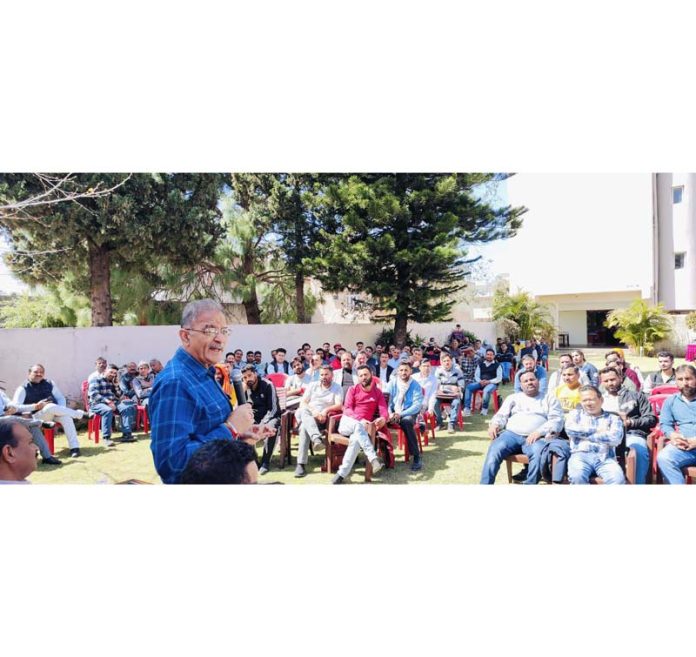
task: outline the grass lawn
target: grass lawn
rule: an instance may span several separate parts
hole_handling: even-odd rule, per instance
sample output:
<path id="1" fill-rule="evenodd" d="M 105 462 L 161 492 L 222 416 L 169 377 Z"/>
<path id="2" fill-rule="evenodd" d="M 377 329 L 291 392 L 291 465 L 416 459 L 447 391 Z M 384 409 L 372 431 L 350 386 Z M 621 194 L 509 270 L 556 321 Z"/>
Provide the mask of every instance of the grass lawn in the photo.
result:
<path id="1" fill-rule="evenodd" d="M 132 478 L 153 483 L 160 483 L 152 459 L 149 436 L 141 433 L 135 434 L 139 441 L 109 448 L 88 441 L 85 430 L 79 433 L 82 456 L 76 459 L 70 458 L 66 439 L 63 433 L 56 434 L 56 456 L 64 462 L 59 466 L 47 466 L 40 463 L 37 470 L 28 478 L 35 484 L 77 484 L 114 483 Z M 423 471 L 412 474 L 403 459 L 403 451 L 395 449 L 396 467 L 391 470 L 384 470 L 373 478 L 372 485 L 393 484 L 424 484 L 478 483 L 483 462 L 489 441 L 486 433 L 488 417 L 475 415 L 465 419 L 465 429 L 450 435 L 445 431 L 436 431 L 436 439 L 424 448 Z M 323 452 L 310 458 L 305 479 L 294 479 L 294 466 L 287 465 L 283 470 L 277 469 L 277 460 L 274 456 L 271 471 L 260 481 L 299 485 L 328 484 L 333 476 L 319 471 L 324 456 Z M 644 375 L 656 370 L 656 359 L 626 356 L 632 365 L 638 365 Z M 361 455 L 347 483 L 358 484 L 363 483 L 364 459 Z M 603 365 L 603 355 L 608 349 L 585 349 L 588 360 L 597 366 Z M 504 465 L 495 483 L 507 483 Z M 512 392 L 512 385 L 505 385 L 500 390 L 503 398 Z M 558 367 L 558 357 L 551 355 L 551 368 Z M 296 436 L 293 442 L 293 465 L 296 457 Z M 683 363 L 683 359 L 677 359 L 676 365 Z"/>

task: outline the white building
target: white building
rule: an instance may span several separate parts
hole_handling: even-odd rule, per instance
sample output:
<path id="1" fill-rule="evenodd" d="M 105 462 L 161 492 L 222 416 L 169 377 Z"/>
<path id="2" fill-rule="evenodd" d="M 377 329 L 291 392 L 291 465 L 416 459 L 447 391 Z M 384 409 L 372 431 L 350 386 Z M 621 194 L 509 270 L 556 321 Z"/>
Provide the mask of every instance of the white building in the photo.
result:
<path id="1" fill-rule="evenodd" d="M 687 311 L 696 308 L 696 174 L 518 174 L 507 181 L 507 202 L 514 206 L 523 205 L 529 209 L 518 235 L 497 247 L 495 252 L 496 270 L 510 272 L 510 290 L 523 289 L 529 291 L 541 302 L 550 306 L 559 333 L 570 345 L 615 344 L 613 333 L 602 325 L 608 311 L 628 306 L 635 299 L 642 298 L 652 303 L 662 302 L 669 311 Z"/>

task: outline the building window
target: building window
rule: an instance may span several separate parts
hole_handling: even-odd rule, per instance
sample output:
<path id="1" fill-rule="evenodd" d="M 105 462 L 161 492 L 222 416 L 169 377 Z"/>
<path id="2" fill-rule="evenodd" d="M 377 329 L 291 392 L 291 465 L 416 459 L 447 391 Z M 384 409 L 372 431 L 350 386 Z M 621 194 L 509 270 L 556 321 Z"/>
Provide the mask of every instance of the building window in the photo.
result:
<path id="1" fill-rule="evenodd" d="M 675 269 L 680 269 L 684 268 L 685 256 L 685 252 L 680 252 L 682 253 L 675 253 Z"/>
<path id="2" fill-rule="evenodd" d="M 680 186 L 672 188 L 673 200 L 673 204 L 677 204 L 682 202 L 683 198 L 683 193 L 684 187 Z"/>

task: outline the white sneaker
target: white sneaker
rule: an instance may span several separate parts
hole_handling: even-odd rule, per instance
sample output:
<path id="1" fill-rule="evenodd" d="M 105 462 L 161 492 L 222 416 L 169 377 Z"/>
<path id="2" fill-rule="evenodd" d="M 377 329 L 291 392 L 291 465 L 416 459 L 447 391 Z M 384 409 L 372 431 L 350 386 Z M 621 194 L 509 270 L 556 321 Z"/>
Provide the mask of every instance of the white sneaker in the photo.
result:
<path id="1" fill-rule="evenodd" d="M 373 475 L 379 472 L 384 467 L 384 463 L 378 458 L 376 458 L 371 461 Z"/>
<path id="2" fill-rule="evenodd" d="M 480 412 L 481 415 L 488 415 L 488 408 L 482 408 Z"/>
<path id="3" fill-rule="evenodd" d="M 82 420 L 86 413 L 86 411 L 79 409 L 78 408 L 75 412 L 76 414 L 76 418 L 74 419 Z"/>
<path id="4" fill-rule="evenodd" d="M 471 416 L 471 410 L 468 408 L 464 408 L 463 411 L 463 416 L 467 417 Z"/>

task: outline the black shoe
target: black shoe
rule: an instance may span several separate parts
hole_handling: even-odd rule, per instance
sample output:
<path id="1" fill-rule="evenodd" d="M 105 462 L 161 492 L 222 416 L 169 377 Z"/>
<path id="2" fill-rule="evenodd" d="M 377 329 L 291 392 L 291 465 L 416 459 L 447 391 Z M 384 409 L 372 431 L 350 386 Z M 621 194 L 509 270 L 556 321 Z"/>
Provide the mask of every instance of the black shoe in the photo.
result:
<path id="1" fill-rule="evenodd" d="M 136 442 L 136 439 L 130 434 L 125 434 L 121 437 L 120 442 L 125 443 L 129 443 Z"/>
<path id="2" fill-rule="evenodd" d="M 414 472 L 422 470 L 422 460 L 417 460 L 416 462 L 415 458 L 410 469 Z"/>
<path id="3" fill-rule="evenodd" d="M 298 464 L 296 467 L 294 475 L 295 478 L 299 478 L 307 476 L 306 475 L 305 466 L 302 464 Z"/>
<path id="4" fill-rule="evenodd" d="M 72 448 L 70 451 L 70 455 L 72 458 L 76 458 L 81 456 L 81 452 L 79 448 Z"/>
<path id="5" fill-rule="evenodd" d="M 52 456 L 50 456 L 42 459 L 42 463 L 49 465 L 60 465 L 62 462 L 58 459 Z"/>
<path id="6" fill-rule="evenodd" d="M 344 478 L 338 474 L 336 474 L 332 480 L 331 484 L 343 484 L 344 482 Z"/>
<path id="7" fill-rule="evenodd" d="M 513 474 L 512 480 L 516 482 L 525 482 L 527 478 L 528 472 L 528 468 L 526 465 L 520 472 L 514 475 Z"/>

